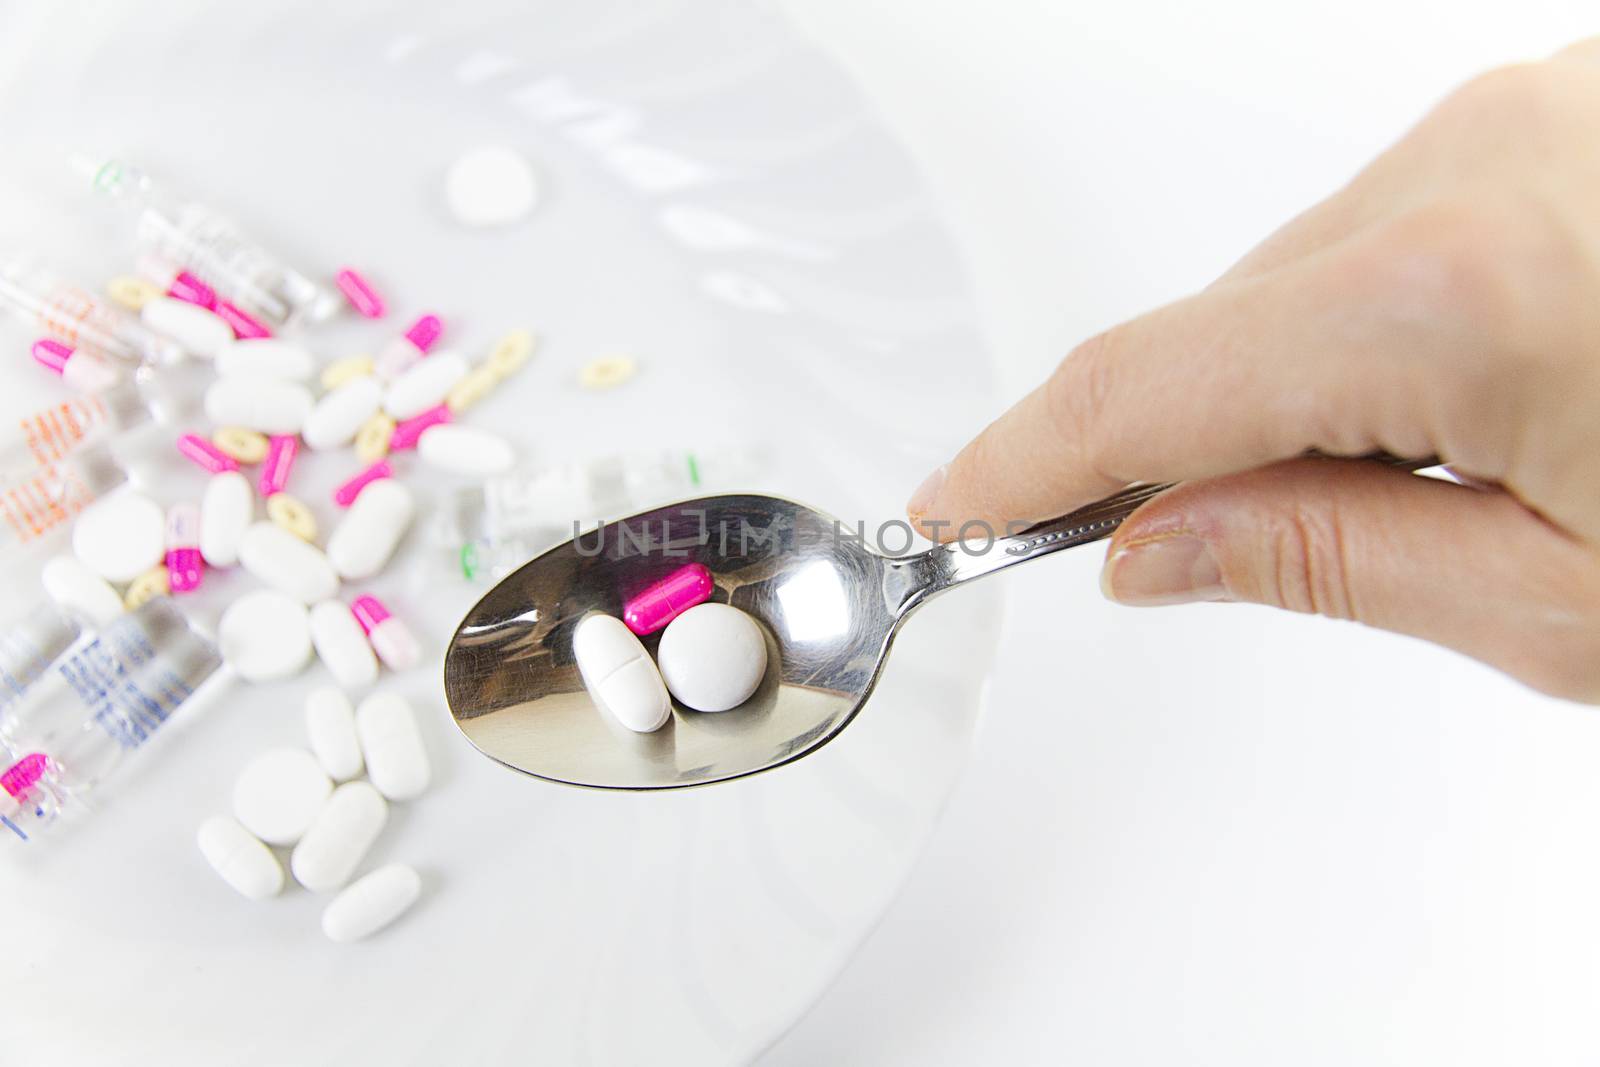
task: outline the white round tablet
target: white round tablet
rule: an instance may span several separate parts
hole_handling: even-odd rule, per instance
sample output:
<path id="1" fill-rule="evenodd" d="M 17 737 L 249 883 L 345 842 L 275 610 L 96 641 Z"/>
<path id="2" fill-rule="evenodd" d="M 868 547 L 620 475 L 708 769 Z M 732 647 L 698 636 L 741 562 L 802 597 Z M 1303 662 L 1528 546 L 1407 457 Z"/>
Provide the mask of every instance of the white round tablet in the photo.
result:
<path id="1" fill-rule="evenodd" d="M 307 608 L 295 599 L 273 590 L 260 590 L 241 596 L 224 610 L 218 625 L 218 640 L 224 660 L 246 681 L 265 682 L 289 677 L 299 672 L 309 660 L 313 649 Z"/>
<path id="2" fill-rule="evenodd" d="M 146 496 L 124 488 L 93 504 L 76 519 L 72 533 L 72 548 L 79 560 L 100 576 L 112 582 L 129 582 L 161 562 L 164 557 L 165 516 L 160 506 Z"/>
<path id="3" fill-rule="evenodd" d="M 743 703 L 758 689 L 766 670 L 767 650 L 764 635 L 752 617 L 726 604 L 704 603 L 689 609 L 670 623 L 662 635 L 656 652 L 660 673 L 670 693 L 684 705 L 702 712 L 726 711 Z"/>
<path id="4" fill-rule="evenodd" d="M 450 213 L 460 225 L 472 227 L 504 226 L 519 221 L 530 213 L 537 201 L 538 185 L 534 169 L 520 153 L 506 146 L 484 146 L 465 153 L 449 167 L 445 180 L 445 198 Z"/>
<path id="5" fill-rule="evenodd" d="M 234 815 L 240 824 L 262 841 L 274 845 L 289 845 L 297 842 L 316 819 L 333 790 L 332 782 L 316 758 L 309 751 L 293 748 L 278 748 L 267 751 L 248 764 L 235 783 L 233 798 Z"/>

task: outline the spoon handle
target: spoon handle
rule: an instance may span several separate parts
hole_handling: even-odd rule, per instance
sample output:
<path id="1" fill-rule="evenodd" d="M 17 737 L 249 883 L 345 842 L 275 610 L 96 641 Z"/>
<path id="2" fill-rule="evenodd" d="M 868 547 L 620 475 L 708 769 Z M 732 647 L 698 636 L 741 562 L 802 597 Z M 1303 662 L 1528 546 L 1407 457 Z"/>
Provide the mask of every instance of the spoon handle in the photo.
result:
<path id="1" fill-rule="evenodd" d="M 1136 485 L 1062 516 L 1038 523 L 1014 533 L 985 540 L 976 539 L 939 545 L 923 553 L 896 562 L 910 571 L 896 613 L 902 617 L 926 600 L 954 586 L 1028 560 L 1110 537 L 1123 521 L 1147 501 L 1173 487 L 1176 483 Z M 1407 459 L 1379 452 L 1361 458 L 1406 471 L 1415 471 L 1440 465 L 1438 457 Z"/>

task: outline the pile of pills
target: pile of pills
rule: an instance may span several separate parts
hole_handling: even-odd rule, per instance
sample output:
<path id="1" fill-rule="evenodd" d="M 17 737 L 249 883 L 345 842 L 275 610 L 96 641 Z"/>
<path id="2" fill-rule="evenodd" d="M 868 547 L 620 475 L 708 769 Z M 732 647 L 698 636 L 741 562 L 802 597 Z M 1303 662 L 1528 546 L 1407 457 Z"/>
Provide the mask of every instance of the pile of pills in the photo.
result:
<path id="1" fill-rule="evenodd" d="M 677 570 L 626 601 L 621 619 L 596 612 L 582 619 L 573 634 L 574 655 L 586 688 L 597 707 L 629 730 L 645 733 L 660 729 L 671 717 L 669 694 L 694 712 L 722 712 L 737 708 L 755 695 L 768 671 L 768 647 L 764 633 L 752 617 L 729 604 L 708 602 L 716 587 L 708 569 L 695 562 Z M 639 637 L 662 631 L 654 662 Z"/>
<path id="2" fill-rule="evenodd" d="M 426 791 L 430 778 L 429 759 L 409 703 L 394 693 L 378 692 L 366 697 L 357 708 L 339 688 L 325 686 L 310 693 L 305 711 L 309 749 L 286 747 L 267 750 L 247 765 L 234 784 L 231 816 L 212 816 L 200 825 L 196 841 L 205 860 L 227 884 L 252 901 L 278 896 L 286 883 L 282 853 L 295 882 L 313 893 L 338 893 L 323 911 L 322 929 L 329 938 L 340 943 L 361 939 L 387 926 L 405 912 L 420 896 L 421 880 L 413 868 L 399 863 L 382 866 L 351 882 L 386 825 L 390 803 L 412 801 Z"/>

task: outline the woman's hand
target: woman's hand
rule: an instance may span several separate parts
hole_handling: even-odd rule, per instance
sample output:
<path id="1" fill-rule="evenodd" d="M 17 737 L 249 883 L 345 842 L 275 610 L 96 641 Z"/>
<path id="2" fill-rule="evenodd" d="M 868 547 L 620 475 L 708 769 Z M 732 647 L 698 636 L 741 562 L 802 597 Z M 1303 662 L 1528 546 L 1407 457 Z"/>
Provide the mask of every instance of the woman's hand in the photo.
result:
<path id="1" fill-rule="evenodd" d="M 1139 509 L 1112 539 L 1102 578 L 1107 595 L 1126 604 L 1168 604 L 1200 600 L 1248 601 L 1345 618 L 1430 639 L 1484 660 L 1549 693 L 1600 703 L 1600 38 L 1541 63 L 1496 70 L 1463 87 L 1340 192 L 1288 224 L 1203 292 L 1106 331 L 1073 351 L 1045 381 L 926 481 L 907 507 L 924 532 L 947 539 L 967 519 L 1004 523 L 1054 517 L 1135 482 L 1187 482 Z M 1298 458 L 1311 449 L 1348 457 L 1380 449 L 1410 457 L 1438 454 L 1473 487 L 1417 477 L 1362 461 Z"/>

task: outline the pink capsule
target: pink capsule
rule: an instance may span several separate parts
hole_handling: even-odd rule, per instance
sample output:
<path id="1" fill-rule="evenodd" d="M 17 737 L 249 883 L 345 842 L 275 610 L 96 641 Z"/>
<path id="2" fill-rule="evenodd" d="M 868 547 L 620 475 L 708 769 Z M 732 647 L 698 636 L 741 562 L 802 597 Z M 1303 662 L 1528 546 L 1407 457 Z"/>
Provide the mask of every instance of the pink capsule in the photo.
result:
<path id="1" fill-rule="evenodd" d="M 180 453 L 208 472 L 214 474 L 229 471 L 237 471 L 240 467 L 236 460 L 219 449 L 208 439 L 192 433 L 188 433 L 178 437 L 177 446 Z"/>
<path id="2" fill-rule="evenodd" d="M 383 317 L 386 311 L 385 304 L 381 296 L 361 274 L 350 268 L 344 268 L 338 272 L 335 279 L 337 286 L 355 310 L 364 317 L 374 319 Z"/>
<path id="3" fill-rule="evenodd" d="M 42 339 L 34 342 L 31 355 L 38 363 L 61 377 L 70 388 L 86 392 L 96 392 L 107 388 L 116 383 L 120 375 L 115 368 L 90 352 L 77 350 L 56 340 Z"/>
<path id="4" fill-rule="evenodd" d="M 370 595 L 362 595 L 351 604 L 351 611 L 378 656 L 391 670 L 404 671 L 416 665 L 420 659 L 420 648 L 414 636 L 402 620 L 393 617 L 381 601 Z"/>
<path id="5" fill-rule="evenodd" d="M 392 477 L 393 469 L 386 460 L 378 460 L 335 489 L 333 497 L 338 506 L 347 508 L 353 503 L 362 490 L 373 481 Z"/>
<path id="6" fill-rule="evenodd" d="M 715 588 L 711 573 L 703 564 L 693 563 L 680 568 L 628 600 L 624 605 L 623 620 L 632 633 L 643 636 L 663 628 L 684 611 L 709 599 Z"/>
<path id="7" fill-rule="evenodd" d="M 169 508 L 167 519 L 165 560 L 170 591 L 175 594 L 192 591 L 200 585 L 203 577 L 203 562 L 198 546 L 199 524 L 199 510 L 192 503 L 178 503 Z"/>
<path id="8" fill-rule="evenodd" d="M 442 332 L 442 322 L 436 315 L 428 314 L 417 319 L 402 337 L 392 340 L 380 350 L 374 361 L 374 373 L 385 381 L 394 379 L 419 362 L 432 348 Z"/>
<path id="9" fill-rule="evenodd" d="M 453 415 L 447 404 L 440 404 L 411 418 L 397 423 L 391 434 L 390 443 L 390 451 L 399 451 L 414 448 L 424 432 L 434 426 L 452 421 Z"/>
<path id="10" fill-rule="evenodd" d="M 175 276 L 168 289 L 167 295 L 176 299 L 214 310 L 218 307 L 215 290 L 188 271 L 182 271 Z"/>
<path id="11" fill-rule="evenodd" d="M 294 435 L 271 435 L 268 440 L 268 450 L 262 464 L 257 488 L 264 499 L 284 490 L 298 453 L 299 439 Z"/>
<path id="12" fill-rule="evenodd" d="M 233 330 L 236 338 L 245 339 L 272 337 L 272 332 L 267 326 L 251 315 L 230 302 L 225 300 L 219 300 L 213 310 L 218 316 L 224 319 Z"/>
<path id="13" fill-rule="evenodd" d="M 0 773 L 0 788 L 15 799 L 20 800 L 30 792 L 33 787 L 48 772 L 50 760 L 43 753 L 33 752 L 24 756 Z"/>

